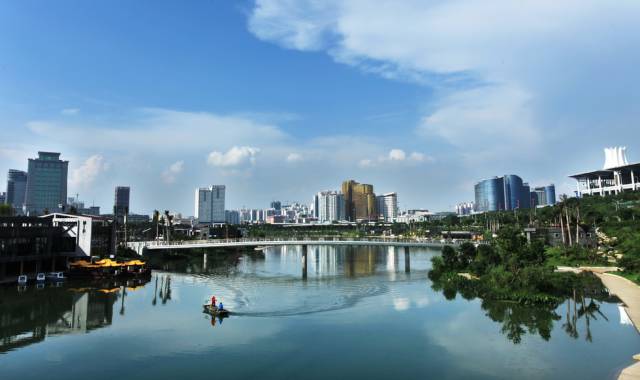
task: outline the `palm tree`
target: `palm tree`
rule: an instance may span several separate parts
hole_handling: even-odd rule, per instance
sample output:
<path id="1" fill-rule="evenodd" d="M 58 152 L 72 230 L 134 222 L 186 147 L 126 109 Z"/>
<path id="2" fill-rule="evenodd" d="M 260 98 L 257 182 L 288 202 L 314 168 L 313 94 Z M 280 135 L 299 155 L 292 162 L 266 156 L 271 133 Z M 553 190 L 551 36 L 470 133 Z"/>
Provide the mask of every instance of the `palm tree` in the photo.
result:
<path id="1" fill-rule="evenodd" d="M 168 244 L 170 241 L 170 232 L 171 222 L 171 218 L 169 210 L 165 210 L 164 213 L 166 220 L 167 223 L 165 223 L 166 233 L 166 238 L 165 238 Z"/>
<path id="2" fill-rule="evenodd" d="M 153 215 L 153 223 L 155 223 L 156 229 L 156 242 L 158 239 L 159 232 L 158 230 L 159 224 L 160 214 L 158 210 L 154 210 Z"/>

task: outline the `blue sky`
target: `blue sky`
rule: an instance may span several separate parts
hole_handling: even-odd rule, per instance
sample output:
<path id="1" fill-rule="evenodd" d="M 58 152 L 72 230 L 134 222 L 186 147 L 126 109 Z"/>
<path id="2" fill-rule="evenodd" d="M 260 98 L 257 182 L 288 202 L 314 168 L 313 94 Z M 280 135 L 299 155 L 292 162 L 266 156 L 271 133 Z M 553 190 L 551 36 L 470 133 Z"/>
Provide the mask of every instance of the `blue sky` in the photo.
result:
<path id="1" fill-rule="evenodd" d="M 302 1 L 285 0 L 172 2 L 168 1 L 0 1 L 0 181 L 9 168 L 26 169 L 26 160 L 40 150 L 60 151 L 70 162 L 69 193 L 110 210 L 114 185 L 132 186 L 132 211 L 149 212 L 155 208 L 193 214 L 193 188 L 210 184 L 227 184 L 228 207 L 266 207 L 270 199 L 308 201 L 316 191 L 338 188 L 347 177 L 374 184 L 377 192 L 398 191 L 401 208 L 451 209 L 456 203 L 473 199 L 473 182 L 488 176 L 516 173 L 535 186 L 553 181 L 562 193 L 573 190 L 567 174 L 601 167 L 604 146 L 627 145 L 631 161 L 638 161 L 639 114 L 640 4 L 634 1 L 605 2 L 593 0 L 579 1 L 448 1 Z"/>

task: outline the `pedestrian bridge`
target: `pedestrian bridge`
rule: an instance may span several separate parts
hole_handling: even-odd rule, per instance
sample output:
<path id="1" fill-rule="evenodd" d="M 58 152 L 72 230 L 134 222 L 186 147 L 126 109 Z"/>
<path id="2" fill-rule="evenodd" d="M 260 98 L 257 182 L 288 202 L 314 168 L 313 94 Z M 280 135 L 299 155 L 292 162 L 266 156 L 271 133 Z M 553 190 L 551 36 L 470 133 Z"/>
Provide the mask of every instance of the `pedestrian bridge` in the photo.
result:
<path id="1" fill-rule="evenodd" d="M 458 245 L 466 240 L 443 240 L 421 239 L 377 238 L 341 238 L 337 237 L 319 238 L 299 238 L 264 239 L 258 238 L 193 240 L 171 242 L 153 241 L 130 242 L 126 245 L 141 255 L 147 250 L 170 250 L 187 249 L 210 248 L 227 248 L 300 245 L 304 246 L 313 245 L 352 246 L 381 246 L 404 247 L 430 247 L 439 248 L 445 245 Z"/>

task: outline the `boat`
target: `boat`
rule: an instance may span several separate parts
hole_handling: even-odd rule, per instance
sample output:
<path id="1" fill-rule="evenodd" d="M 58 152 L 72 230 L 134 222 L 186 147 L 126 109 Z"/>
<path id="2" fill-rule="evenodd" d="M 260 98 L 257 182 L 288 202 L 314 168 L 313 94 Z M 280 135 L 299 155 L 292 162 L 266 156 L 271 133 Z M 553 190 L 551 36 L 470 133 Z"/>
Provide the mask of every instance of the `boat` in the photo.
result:
<path id="1" fill-rule="evenodd" d="M 202 312 L 218 317 L 224 317 L 229 316 L 230 312 L 226 309 L 220 309 L 216 306 L 214 306 L 210 304 L 205 304 L 203 305 L 204 311 Z"/>
<path id="2" fill-rule="evenodd" d="M 50 281 L 61 281 L 65 280 L 66 277 L 65 277 L 63 272 L 50 272 L 46 274 L 46 279 Z"/>
<path id="3" fill-rule="evenodd" d="M 36 282 L 44 282 L 46 278 L 44 273 L 37 273 L 36 278 Z"/>
<path id="4" fill-rule="evenodd" d="M 27 284 L 28 280 L 28 277 L 25 275 L 19 275 L 17 281 L 19 285 L 23 285 Z"/>

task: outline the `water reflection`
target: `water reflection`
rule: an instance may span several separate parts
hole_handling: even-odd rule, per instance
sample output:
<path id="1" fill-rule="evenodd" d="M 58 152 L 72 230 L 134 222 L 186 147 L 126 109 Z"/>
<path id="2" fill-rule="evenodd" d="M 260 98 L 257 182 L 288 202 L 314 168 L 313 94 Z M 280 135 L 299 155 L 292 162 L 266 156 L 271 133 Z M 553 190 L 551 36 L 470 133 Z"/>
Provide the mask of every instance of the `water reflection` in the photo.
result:
<path id="1" fill-rule="evenodd" d="M 616 303 L 618 299 L 609 295 L 603 287 L 574 290 L 573 295 L 560 304 L 547 304 L 531 306 L 513 302 L 490 300 L 482 300 L 481 307 L 487 317 L 501 325 L 501 332 L 507 339 L 515 344 L 520 344 L 525 334 L 536 335 L 546 341 L 550 340 L 554 322 L 558 322 L 566 334 L 570 337 L 576 339 L 583 337 L 586 342 L 593 342 L 593 336 L 590 323 L 599 318 L 609 322 L 608 318 L 601 310 L 602 303 Z M 432 286 L 434 290 L 441 291 L 447 300 L 452 301 L 460 294 L 464 299 L 470 300 L 478 298 L 477 291 L 472 282 L 455 283 L 435 281 Z"/>
<path id="2" fill-rule="evenodd" d="M 136 280 L 121 282 L 59 284 L 36 287 L 6 287 L 0 288 L 0 354 L 43 341 L 50 336 L 78 333 L 86 333 L 112 324 L 114 304 L 120 297 L 121 301 L 120 313 L 124 315 L 124 301 L 127 290 L 131 291 L 143 285 L 145 280 Z"/>
<path id="3" fill-rule="evenodd" d="M 306 250 L 301 246 L 268 247 L 261 251 L 244 251 L 229 252 L 194 250 L 188 253 L 174 253 L 149 257 L 149 261 L 155 269 L 191 274 L 231 275 L 263 263 L 267 271 L 273 271 L 303 278 L 318 278 L 342 276 L 353 277 L 369 276 L 382 273 L 388 273 L 390 280 L 395 280 L 397 273 L 403 272 L 407 274 L 411 272 L 411 256 L 407 249 L 395 247 L 319 246 L 309 245 Z M 416 271 L 423 272 L 431 266 L 415 266 Z"/>

